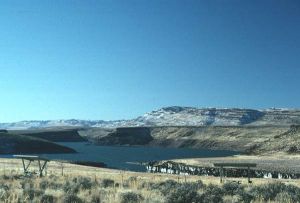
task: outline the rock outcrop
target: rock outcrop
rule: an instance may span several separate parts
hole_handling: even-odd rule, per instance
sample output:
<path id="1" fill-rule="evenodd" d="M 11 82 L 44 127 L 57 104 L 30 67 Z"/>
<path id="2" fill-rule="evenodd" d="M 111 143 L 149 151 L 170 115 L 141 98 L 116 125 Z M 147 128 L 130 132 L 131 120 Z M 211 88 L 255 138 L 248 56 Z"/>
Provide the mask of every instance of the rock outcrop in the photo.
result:
<path id="1" fill-rule="evenodd" d="M 106 136 L 105 137 L 101 137 L 97 140 L 97 144 L 104 145 L 146 145 L 153 140 L 150 129 L 146 127 L 138 127 L 134 128 L 117 128 L 115 132 L 110 133 Z"/>

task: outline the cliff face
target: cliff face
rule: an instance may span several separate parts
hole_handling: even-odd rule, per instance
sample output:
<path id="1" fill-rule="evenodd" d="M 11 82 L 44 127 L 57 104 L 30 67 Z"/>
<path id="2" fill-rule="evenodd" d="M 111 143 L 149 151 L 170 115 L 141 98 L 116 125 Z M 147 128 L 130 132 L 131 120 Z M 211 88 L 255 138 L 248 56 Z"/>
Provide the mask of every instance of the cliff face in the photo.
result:
<path id="1" fill-rule="evenodd" d="M 153 140 L 150 129 L 145 127 L 139 127 L 135 128 L 118 128 L 113 132 L 106 135 L 107 136 L 102 137 L 97 140 L 97 144 L 104 145 L 146 145 L 151 141 Z"/>
<path id="2" fill-rule="evenodd" d="M 44 140 L 28 136 L 16 135 L 14 135 L 6 133 L 0 133 L 0 154 L 12 154 L 33 153 L 75 153 L 76 151 L 70 148 L 63 146 Z"/>

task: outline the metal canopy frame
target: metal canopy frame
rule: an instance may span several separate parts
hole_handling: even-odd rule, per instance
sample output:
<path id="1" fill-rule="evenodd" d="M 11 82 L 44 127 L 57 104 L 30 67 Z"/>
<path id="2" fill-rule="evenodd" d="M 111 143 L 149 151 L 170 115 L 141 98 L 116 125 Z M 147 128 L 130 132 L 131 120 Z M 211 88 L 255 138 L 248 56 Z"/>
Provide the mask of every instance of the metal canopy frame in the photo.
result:
<path id="1" fill-rule="evenodd" d="M 15 158 L 18 158 L 22 160 L 23 170 L 24 168 L 24 173 L 26 176 L 29 172 L 29 170 L 28 170 L 31 163 L 35 161 L 38 161 L 39 172 L 39 176 L 42 177 L 45 170 L 47 164 L 50 160 L 49 159 L 37 156 L 23 155 L 14 155 Z M 26 162 L 26 161 L 28 161 L 27 165 Z"/>
<path id="2" fill-rule="evenodd" d="M 248 183 L 251 183 L 250 176 L 250 167 L 255 167 L 258 165 L 255 163 L 230 163 L 224 162 L 226 163 L 213 163 L 214 167 L 219 167 L 220 169 L 220 180 L 221 184 L 223 181 L 223 175 L 225 178 L 225 168 L 247 168 Z"/>

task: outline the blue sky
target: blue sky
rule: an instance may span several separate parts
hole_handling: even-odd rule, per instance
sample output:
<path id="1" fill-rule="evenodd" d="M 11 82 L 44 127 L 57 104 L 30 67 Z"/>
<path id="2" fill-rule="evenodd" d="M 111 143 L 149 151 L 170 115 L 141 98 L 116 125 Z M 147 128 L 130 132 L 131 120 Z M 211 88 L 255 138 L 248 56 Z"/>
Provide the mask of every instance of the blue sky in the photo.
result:
<path id="1" fill-rule="evenodd" d="M 281 107 L 300 108 L 300 2 L 296 0 L 253 0 L 249 1 L 231 0 L 189 0 L 185 1 L 171 0 L 113 0 L 62 0 L 58 1 L 36 0 L 0 0 L 0 108 L 0 122 L 5 122 L 36 119 L 112 119 L 133 118 L 146 112 L 166 106 L 225 107 L 256 108 Z"/>

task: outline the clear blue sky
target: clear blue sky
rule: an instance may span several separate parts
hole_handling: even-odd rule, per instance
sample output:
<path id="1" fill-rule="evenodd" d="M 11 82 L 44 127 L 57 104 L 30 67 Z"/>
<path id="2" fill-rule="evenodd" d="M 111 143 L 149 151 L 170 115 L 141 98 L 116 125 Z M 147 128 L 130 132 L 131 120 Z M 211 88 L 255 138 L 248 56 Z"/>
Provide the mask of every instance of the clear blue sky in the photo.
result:
<path id="1" fill-rule="evenodd" d="M 5 122 L 36 119 L 65 119 L 69 118 L 88 119 L 112 119 L 133 118 L 146 112 L 166 106 L 176 105 L 202 107 L 237 107 L 256 108 L 279 107 L 300 107 L 300 1 L 296 0 L 225 0 L 119 0 L 42 0 L 0 0 L 0 110 L 0 122 Z"/>

